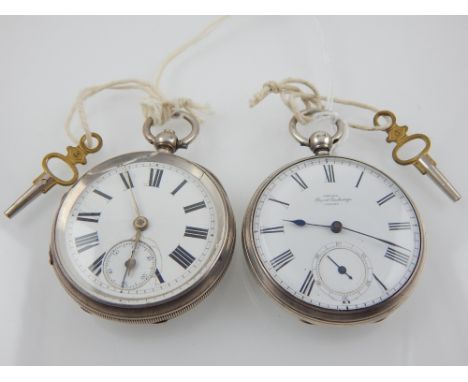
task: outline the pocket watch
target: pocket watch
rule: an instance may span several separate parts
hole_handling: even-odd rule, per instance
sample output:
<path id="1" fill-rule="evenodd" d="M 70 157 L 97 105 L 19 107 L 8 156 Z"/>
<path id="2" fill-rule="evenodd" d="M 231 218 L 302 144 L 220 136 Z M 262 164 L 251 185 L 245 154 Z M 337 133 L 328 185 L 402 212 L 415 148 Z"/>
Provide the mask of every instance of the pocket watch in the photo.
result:
<path id="1" fill-rule="evenodd" d="M 203 167 L 173 154 L 179 148 L 186 148 L 198 134 L 199 126 L 191 114 L 180 111 L 174 114 L 174 118 L 181 117 L 190 123 L 192 130 L 186 137 L 179 140 L 173 130 L 165 130 L 156 135 L 151 132 L 152 118 L 147 119 L 143 128 L 145 138 L 156 147 L 156 151 L 130 153 L 112 158 L 89 170 L 63 197 L 55 219 L 50 249 L 50 261 L 60 281 L 67 291 L 85 311 L 109 319 L 129 322 L 154 323 L 168 320 L 190 309 L 204 298 L 216 285 L 226 270 L 232 255 L 235 239 L 235 224 L 228 198 L 220 183 L 212 173 Z"/>
<path id="2" fill-rule="evenodd" d="M 278 302 L 307 323 L 347 324 L 380 321 L 399 305 L 408 294 L 421 268 L 424 246 L 424 236 L 420 218 L 414 204 L 400 186 L 387 175 L 369 164 L 353 159 L 331 155 L 332 150 L 342 137 L 346 126 L 343 121 L 334 116 L 332 125 L 337 128 L 334 135 L 318 130 L 307 139 L 297 131 L 297 120 L 293 116 L 289 126 L 291 135 L 303 145 L 309 147 L 315 155 L 291 163 L 278 170 L 262 183 L 252 198 L 244 218 L 243 229 L 243 244 L 247 262 L 262 287 Z"/>

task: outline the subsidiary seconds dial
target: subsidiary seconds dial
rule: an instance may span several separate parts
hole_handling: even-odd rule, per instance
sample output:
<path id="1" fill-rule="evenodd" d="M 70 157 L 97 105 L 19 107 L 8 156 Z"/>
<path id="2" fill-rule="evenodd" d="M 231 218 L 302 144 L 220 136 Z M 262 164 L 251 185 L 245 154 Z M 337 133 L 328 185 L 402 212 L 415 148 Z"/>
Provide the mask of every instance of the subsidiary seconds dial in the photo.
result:
<path id="1" fill-rule="evenodd" d="M 250 225 L 244 228 L 244 238 L 247 242 L 247 256 L 257 276 L 265 287 L 276 297 L 281 300 L 286 292 L 292 309 L 299 304 L 304 304 L 320 311 L 359 311 L 372 309 L 399 294 L 407 285 L 418 268 L 422 251 L 422 234 L 417 214 L 411 202 L 399 186 L 383 173 L 368 165 L 351 159 L 331 156 L 320 156 L 299 161 L 281 170 L 266 181 L 252 201 L 250 208 Z"/>

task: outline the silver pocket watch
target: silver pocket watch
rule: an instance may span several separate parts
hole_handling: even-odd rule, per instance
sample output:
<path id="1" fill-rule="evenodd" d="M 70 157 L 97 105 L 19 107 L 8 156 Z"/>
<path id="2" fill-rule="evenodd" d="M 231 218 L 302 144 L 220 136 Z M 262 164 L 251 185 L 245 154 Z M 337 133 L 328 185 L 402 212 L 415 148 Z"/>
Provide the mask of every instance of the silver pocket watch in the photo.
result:
<path id="1" fill-rule="evenodd" d="M 314 155 L 291 163 L 276 171 L 262 183 L 252 198 L 245 215 L 242 232 L 245 255 L 250 268 L 262 287 L 278 302 L 307 323 L 347 324 L 380 321 L 399 305 L 409 293 L 421 268 L 424 249 L 424 235 L 420 217 L 412 201 L 398 184 L 383 172 L 363 162 L 330 154 L 343 135 L 346 125 L 336 117 L 332 120 L 337 132 L 333 135 L 318 130 L 307 139 L 297 131 L 297 120 L 293 116 L 289 126 L 291 134 L 301 145 L 309 147 Z"/>
<path id="2" fill-rule="evenodd" d="M 226 270 L 233 252 L 235 241 L 235 222 L 228 198 L 221 184 L 211 172 L 201 166 L 174 154 L 177 149 L 187 147 L 199 133 L 198 122 L 189 114 L 180 111 L 174 114 L 174 118 L 181 117 L 191 124 L 192 131 L 185 137 L 179 140 L 173 130 L 165 130 L 156 135 L 151 133 L 152 119 L 146 120 L 143 130 L 145 138 L 154 145 L 156 151 L 137 152 L 117 156 L 100 164 L 87 172 L 63 197 L 55 219 L 50 249 L 50 261 L 60 281 L 67 291 L 84 310 L 104 318 L 128 322 L 151 323 L 166 321 L 190 309 L 204 298 L 216 285 Z"/>

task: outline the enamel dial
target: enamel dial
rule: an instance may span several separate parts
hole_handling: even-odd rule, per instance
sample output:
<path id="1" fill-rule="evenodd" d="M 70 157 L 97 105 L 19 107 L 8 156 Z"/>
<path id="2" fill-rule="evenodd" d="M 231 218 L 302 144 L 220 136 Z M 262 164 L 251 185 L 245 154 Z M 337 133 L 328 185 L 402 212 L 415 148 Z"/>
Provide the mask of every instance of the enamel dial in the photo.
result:
<path id="1" fill-rule="evenodd" d="M 81 184 L 77 184 L 65 199 L 58 213 L 55 231 L 54 258 L 58 271 L 74 295 L 85 296 L 96 311 L 96 304 L 135 309 L 171 303 L 174 312 L 179 308 L 177 301 L 181 296 L 186 296 L 208 279 L 217 280 L 229 261 L 225 261 L 222 270 L 215 274 L 213 270 L 223 254 L 231 224 L 229 214 L 230 208 L 222 190 L 205 170 L 171 154 L 136 153 L 122 158 L 116 158 L 90 171 Z M 183 309 L 213 286 L 212 280 L 207 286 L 179 304 Z M 228 257 L 232 252 L 232 246 L 228 243 Z"/>
<path id="2" fill-rule="evenodd" d="M 271 177 L 259 190 L 251 206 L 251 215 L 247 223 L 247 255 L 250 263 L 255 265 L 255 272 L 262 281 L 266 279 L 277 298 L 289 301 L 290 306 L 304 305 L 322 312 L 363 312 L 369 311 L 391 299 L 408 286 L 418 268 L 422 254 L 422 232 L 416 210 L 402 189 L 386 175 L 374 168 L 361 162 L 341 157 L 319 156 L 294 163 Z"/>

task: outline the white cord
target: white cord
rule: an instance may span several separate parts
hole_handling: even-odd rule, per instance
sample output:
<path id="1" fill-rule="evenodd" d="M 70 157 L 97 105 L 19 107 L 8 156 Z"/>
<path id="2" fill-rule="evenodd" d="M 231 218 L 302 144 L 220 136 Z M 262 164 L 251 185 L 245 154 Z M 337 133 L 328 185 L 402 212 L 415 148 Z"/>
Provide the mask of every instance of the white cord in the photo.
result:
<path id="1" fill-rule="evenodd" d="M 318 18 L 313 17 L 315 27 L 319 42 L 323 63 L 326 69 L 326 74 L 325 76 L 328 80 L 328 96 L 322 96 L 315 85 L 308 81 L 298 78 L 288 78 L 279 82 L 269 81 L 264 84 L 261 90 L 254 95 L 250 101 L 250 106 L 254 107 L 270 94 L 279 94 L 283 102 L 291 111 L 299 123 L 304 125 L 310 122 L 314 119 L 327 118 L 336 118 L 339 116 L 333 111 L 335 102 L 346 105 L 368 110 L 377 113 L 380 109 L 370 105 L 356 101 L 344 99 L 336 98 L 334 96 L 332 62 L 327 47 L 324 31 Z M 370 131 L 377 130 L 385 130 L 388 126 L 370 126 L 353 123 L 348 123 L 344 121 L 346 126 L 362 130 Z M 316 112 L 305 115 L 304 110 L 311 110 Z"/>
<path id="2" fill-rule="evenodd" d="M 279 82 L 269 81 L 264 84 L 261 90 L 254 95 L 250 101 L 250 107 L 254 107 L 270 94 L 279 94 L 283 102 L 291 111 L 299 123 L 304 125 L 310 122 L 314 117 L 303 114 L 304 109 L 316 111 L 325 111 L 327 110 L 323 103 L 329 98 L 321 95 L 315 85 L 308 81 L 298 78 L 288 78 Z M 374 113 L 378 112 L 380 109 L 370 105 L 363 103 L 357 101 L 339 98 L 333 98 L 333 102 L 368 110 Z M 350 127 L 366 131 L 385 130 L 388 126 L 363 125 L 355 123 L 347 123 Z"/>
<path id="3" fill-rule="evenodd" d="M 72 133 L 71 124 L 76 114 L 78 114 L 79 123 L 81 128 L 86 136 L 86 144 L 92 148 L 92 138 L 84 103 L 89 98 L 105 90 L 138 90 L 143 92 L 147 95 L 141 102 L 141 107 L 145 118 L 151 117 L 155 125 L 161 125 L 168 121 L 176 110 L 180 110 L 185 111 L 191 114 L 201 123 L 201 120 L 198 114 L 201 112 L 209 112 L 209 106 L 197 104 L 189 98 L 177 98 L 173 100 L 168 100 L 163 94 L 160 89 L 160 84 L 163 73 L 169 64 L 179 55 L 206 37 L 221 23 L 226 19 L 226 15 L 217 18 L 209 24 L 196 35 L 170 54 L 167 57 L 161 64 L 154 84 L 143 80 L 135 79 L 117 80 L 85 88 L 78 95 L 69 113 L 65 123 L 65 129 L 68 136 L 76 145 L 80 138 L 76 136 Z"/>

